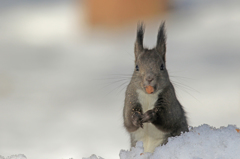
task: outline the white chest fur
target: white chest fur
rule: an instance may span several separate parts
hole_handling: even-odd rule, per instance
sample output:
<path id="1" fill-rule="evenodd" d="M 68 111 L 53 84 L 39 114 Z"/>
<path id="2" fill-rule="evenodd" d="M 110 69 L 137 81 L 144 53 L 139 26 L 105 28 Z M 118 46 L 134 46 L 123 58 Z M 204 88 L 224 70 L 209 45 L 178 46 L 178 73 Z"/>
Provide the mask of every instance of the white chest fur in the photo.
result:
<path id="1" fill-rule="evenodd" d="M 164 141 L 166 133 L 163 132 L 158 129 L 151 123 L 144 123 L 143 128 L 144 129 L 140 128 L 134 132 L 132 132 L 132 137 L 133 137 L 135 141 L 142 141 L 144 146 L 144 151 L 147 152 L 153 152 L 157 146 L 161 145 Z M 143 113 L 147 112 L 146 111 L 154 108 L 154 105 L 158 98 L 158 94 L 162 91 L 161 90 L 153 94 L 147 94 L 143 91 L 141 90 L 137 90 L 138 95 L 138 99 L 142 107 Z"/>

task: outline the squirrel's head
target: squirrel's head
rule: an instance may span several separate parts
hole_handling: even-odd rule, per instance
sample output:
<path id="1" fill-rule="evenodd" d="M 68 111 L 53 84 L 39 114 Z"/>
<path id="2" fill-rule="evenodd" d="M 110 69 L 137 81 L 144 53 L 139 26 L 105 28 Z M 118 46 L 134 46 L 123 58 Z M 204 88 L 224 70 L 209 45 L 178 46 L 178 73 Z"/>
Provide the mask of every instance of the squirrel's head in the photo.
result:
<path id="1" fill-rule="evenodd" d="M 157 43 L 155 48 L 151 49 L 144 48 L 143 45 L 144 28 L 143 24 L 138 24 L 137 33 L 137 38 L 135 44 L 135 68 L 134 75 L 135 79 L 139 81 L 141 84 L 141 88 L 147 92 L 145 93 L 150 93 L 148 94 L 154 93 L 165 88 L 170 83 L 168 73 L 166 69 L 166 42 L 165 27 L 165 23 L 162 23 L 159 29 L 157 39 Z"/>

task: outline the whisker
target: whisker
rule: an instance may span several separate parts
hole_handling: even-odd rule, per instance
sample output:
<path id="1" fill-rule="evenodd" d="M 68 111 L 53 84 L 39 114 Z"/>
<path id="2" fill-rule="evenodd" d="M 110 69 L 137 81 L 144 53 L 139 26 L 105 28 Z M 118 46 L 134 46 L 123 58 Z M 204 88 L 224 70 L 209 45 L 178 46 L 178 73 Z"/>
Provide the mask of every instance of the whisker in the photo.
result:
<path id="1" fill-rule="evenodd" d="M 127 77 L 125 76 L 129 77 L 132 77 L 134 75 L 132 74 L 110 74 L 107 76 L 112 76 L 123 77 Z"/>
<path id="2" fill-rule="evenodd" d="M 192 97 L 196 100 L 200 102 L 202 101 L 199 100 L 194 96 L 184 89 L 180 90 L 182 89 L 179 90 L 183 91 Z M 176 85 L 174 86 L 178 87 L 180 86 Z"/>
<path id="3" fill-rule="evenodd" d="M 118 90 L 117 96 L 118 95 L 127 87 L 127 82 L 123 83 L 126 84 L 125 87 L 123 84 L 122 87 L 123 85 L 122 90 L 121 88 L 119 92 Z M 119 87 L 121 87 L 120 85 Z"/>
<path id="4" fill-rule="evenodd" d="M 179 76 L 174 76 L 170 75 L 171 79 L 173 77 L 174 78 L 178 78 L 188 80 L 195 80 L 195 79 L 187 77 Z"/>
<path id="5" fill-rule="evenodd" d="M 201 93 L 200 92 L 193 88 L 189 86 L 182 83 L 175 81 L 171 81 L 174 83 L 179 85 L 180 86 L 181 86 L 186 89 L 197 92 L 197 93 Z"/>
<path id="6" fill-rule="evenodd" d="M 106 94 L 107 95 L 108 95 L 123 85 L 127 83 L 125 82 L 121 84 L 116 87 Z"/>
<path id="7" fill-rule="evenodd" d="M 101 88 L 100 89 L 106 88 L 107 87 L 115 83 L 123 82 L 127 81 L 126 82 L 130 81 L 130 79 L 122 79 L 120 80 L 109 82 L 106 84 L 102 84 L 105 85 Z"/>
<path id="8" fill-rule="evenodd" d="M 96 80 L 102 80 L 115 79 L 132 79 L 129 77 L 111 77 L 107 78 L 103 78 L 95 79 Z"/>
<path id="9" fill-rule="evenodd" d="M 181 88 L 179 90 L 184 92 L 191 96 L 192 97 L 196 100 L 200 102 L 202 101 L 200 101 L 194 96 L 187 91 L 187 90 L 191 90 L 191 89 L 184 87 L 179 83 L 177 83 L 173 82 L 174 86 L 178 87 L 176 88 Z M 200 92 L 193 89 L 195 91 L 199 93 L 200 93 Z"/>

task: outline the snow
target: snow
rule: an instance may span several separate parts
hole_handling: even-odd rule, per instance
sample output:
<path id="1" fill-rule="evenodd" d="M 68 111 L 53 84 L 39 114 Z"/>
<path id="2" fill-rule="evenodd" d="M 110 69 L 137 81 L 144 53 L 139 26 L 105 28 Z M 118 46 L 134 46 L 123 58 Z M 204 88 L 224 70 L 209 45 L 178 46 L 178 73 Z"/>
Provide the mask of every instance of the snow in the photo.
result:
<path id="1" fill-rule="evenodd" d="M 240 154 L 240 135 L 239 130 L 236 126 L 230 125 L 226 127 L 216 128 L 210 126 L 206 124 L 196 127 L 190 127 L 190 131 L 187 133 L 183 133 L 181 136 L 169 138 L 169 142 L 165 145 L 157 147 L 153 153 L 144 153 L 143 143 L 141 141 L 137 143 L 136 147 L 132 147 L 130 151 L 126 150 L 120 150 L 120 159 L 160 159 L 158 158 L 165 159 L 236 159 Z M 85 159 L 98 159 L 96 155 L 93 155 L 89 158 L 82 158 Z M 99 159 L 103 159 L 100 156 Z"/>
<path id="2" fill-rule="evenodd" d="M 165 159 L 236 159 L 240 154 L 240 129 L 233 125 L 230 125 L 226 127 L 215 128 L 205 124 L 197 127 L 189 127 L 190 131 L 186 133 L 181 134 L 181 136 L 173 137 L 169 138 L 169 142 L 165 145 L 157 147 L 153 153 L 144 152 L 143 144 L 141 141 L 137 142 L 136 147 L 132 147 L 130 151 L 126 150 L 121 150 L 119 155 L 121 159 L 160 159 L 158 158 Z M 2 156 L 0 156 L 0 159 L 28 159 L 25 155 L 20 154 L 18 155 L 13 155 L 5 158 Z M 94 154 L 87 158 L 82 159 L 105 159 L 101 157 Z"/>
<path id="3" fill-rule="evenodd" d="M 100 157 L 99 158 L 95 155 L 94 154 L 92 155 L 88 158 L 82 158 L 85 159 L 102 159 L 104 158 Z"/>
<path id="4" fill-rule="evenodd" d="M 17 155 L 12 155 L 5 158 L 2 156 L 0 156 L 0 159 L 27 159 L 25 155 L 21 154 Z"/>

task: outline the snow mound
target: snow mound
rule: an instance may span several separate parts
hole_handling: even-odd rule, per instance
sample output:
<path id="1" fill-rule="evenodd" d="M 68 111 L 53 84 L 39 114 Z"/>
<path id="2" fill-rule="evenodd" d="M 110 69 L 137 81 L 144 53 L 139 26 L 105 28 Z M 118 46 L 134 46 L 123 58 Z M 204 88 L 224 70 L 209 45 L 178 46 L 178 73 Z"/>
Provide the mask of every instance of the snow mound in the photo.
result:
<path id="1" fill-rule="evenodd" d="M 94 154 L 92 155 L 88 158 L 82 158 L 85 159 L 102 159 L 104 158 L 100 157 L 99 158 L 95 155 Z"/>
<path id="2" fill-rule="evenodd" d="M 25 155 L 21 154 L 17 155 L 15 155 L 9 156 L 5 158 L 4 157 L 0 155 L 0 159 L 27 159 Z"/>
<path id="3" fill-rule="evenodd" d="M 190 132 L 184 133 L 180 136 L 176 137 L 171 137 L 166 145 L 160 146 L 155 149 L 154 153 L 144 153 L 144 150 L 142 142 L 138 142 L 135 148 L 133 148 L 129 151 L 121 150 L 120 155 L 120 159 L 160 159 L 158 158 L 165 159 L 235 159 L 239 158 L 240 154 L 240 129 L 235 126 L 231 125 L 224 127 L 218 128 L 211 127 L 205 124 L 198 127 L 193 127 L 195 128 L 190 127 Z M 91 158 L 84 158 L 87 159 L 99 159 L 95 156 L 95 158 Z"/>

